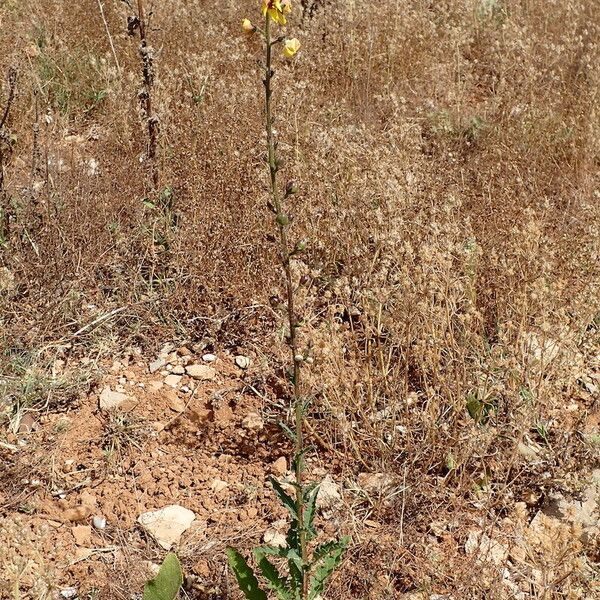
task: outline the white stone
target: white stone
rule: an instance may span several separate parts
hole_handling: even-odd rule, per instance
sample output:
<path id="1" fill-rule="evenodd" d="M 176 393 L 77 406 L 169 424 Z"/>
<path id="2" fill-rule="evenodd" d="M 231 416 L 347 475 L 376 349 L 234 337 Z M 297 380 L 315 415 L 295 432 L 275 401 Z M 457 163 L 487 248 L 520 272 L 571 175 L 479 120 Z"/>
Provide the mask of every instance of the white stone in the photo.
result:
<path id="1" fill-rule="evenodd" d="M 107 522 L 105 518 L 101 516 L 94 516 L 92 520 L 92 523 L 95 529 L 99 529 L 100 530 L 105 528 Z"/>
<path id="2" fill-rule="evenodd" d="M 242 427 L 249 431 L 261 431 L 264 427 L 264 422 L 259 414 L 254 412 L 250 412 L 242 421 Z"/>
<path id="3" fill-rule="evenodd" d="M 342 502 L 342 498 L 340 492 L 340 486 L 334 481 L 329 473 L 322 481 L 320 484 L 317 499 L 317 506 L 321 509 L 330 509 L 340 505 Z"/>
<path id="4" fill-rule="evenodd" d="M 165 550 L 170 550 L 174 544 L 179 543 L 182 535 L 191 525 L 195 518 L 195 514 L 190 510 L 178 505 L 169 505 L 159 510 L 147 512 L 140 515 L 137 520 L 143 529 L 154 538 L 157 543 Z"/>
<path id="5" fill-rule="evenodd" d="M 218 493 L 222 491 L 228 487 L 229 485 L 227 482 L 219 479 L 214 479 L 211 483 L 210 488 L 211 486 L 211 490 L 215 493 Z"/>
<path id="6" fill-rule="evenodd" d="M 172 374 L 166 377 L 164 381 L 165 384 L 173 388 L 177 388 L 183 376 Z"/>
<path id="7" fill-rule="evenodd" d="M 277 547 L 285 547 L 287 544 L 286 536 L 284 534 L 280 533 L 273 529 L 268 529 L 264 534 L 263 539 L 266 544 Z"/>
<path id="8" fill-rule="evenodd" d="M 164 358 L 159 357 L 158 359 L 149 364 L 149 369 L 150 373 L 155 373 L 155 372 L 160 370 L 161 369 L 165 366 L 166 362 Z"/>
<path id="9" fill-rule="evenodd" d="M 504 564 L 508 557 L 509 552 L 505 546 L 494 540 L 481 531 L 471 531 L 465 544 L 465 552 L 469 555 L 476 554 L 479 562 L 490 562 L 498 566 Z"/>
<path id="10" fill-rule="evenodd" d="M 235 364 L 241 369 L 247 369 L 250 365 L 251 361 L 248 357 L 241 355 L 239 355 L 235 357 Z"/>
<path id="11" fill-rule="evenodd" d="M 110 410 L 118 408 L 132 400 L 131 397 L 124 393 L 116 391 L 112 391 L 108 385 L 102 391 L 99 398 L 99 408 L 102 410 Z"/>
<path id="12" fill-rule="evenodd" d="M 193 364 L 185 368 L 186 373 L 191 377 L 198 380 L 210 380 L 214 379 L 216 375 L 216 371 L 211 367 L 207 365 Z"/>
<path id="13" fill-rule="evenodd" d="M 216 355 L 211 353 L 207 353 L 202 356 L 202 360 L 206 362 L 214 362 L 217 360 L 217 356 Z"/>

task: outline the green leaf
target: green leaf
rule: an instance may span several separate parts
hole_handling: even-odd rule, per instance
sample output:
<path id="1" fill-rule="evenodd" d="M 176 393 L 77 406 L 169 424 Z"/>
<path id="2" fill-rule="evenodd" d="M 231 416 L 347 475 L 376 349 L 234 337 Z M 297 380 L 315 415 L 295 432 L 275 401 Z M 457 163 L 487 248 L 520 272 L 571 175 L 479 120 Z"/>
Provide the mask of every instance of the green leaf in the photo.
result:
<path id="1" fill-rule="evenodd" d="M 276 567 L 261 553 L 260 548 L 256 548 L 254 552 L 257 560 L 258 566 L 263 576 L 268 581 L 268 587 L 275 592 L 280 600 L 294 600 L 286 578 L 281 577 Z"/>
<path id="2" fill-rule="evenodd" d="M 295 433 L 288 425 L 281 421 L 279 421 L 278 424 L 287 437 L 293 442 L 296 442 L 296 435 Z"/>
<path id="3" fill-rule="evenodd" d="M 314 485 L 309 486 L 303 491 L 305 500 L 304 519 L 304 526 L 308 539 L 314 539 L 317 534 L 314 528 L 314 519 L 316 512 L 316 503 L 320 486 L 312 484 Z"/>
<path id="4" fill-rule="evenodd" d="M 286 493 L 281 485 L 272 475 L 269 479 L 276 493 L 283 505 L 287 508 L 291 515 L 293 519 L 298 519 L 296 504 L 293 498 Z"/>
<path id="5" fill-rule="evenodd" d="M 143 600 L 174 600 L 177 596 L 180 588 L 183 583 L 183 573 L 177 556 L 173 553 L 169 553 L 165 558 L 156 577 L 146 582 L 144 586 Z"/>
<path id="6" fill-rule="evenodd" d="M 236 577 L 240 589 L 248 600 L 268 600 L 264 591 L 260 589 L 258 582 L 251 567 L 247 563 L 243 556 L 235 549 L 231 547 L 227 549 L 228 562 Z"/>
<path id="7" fill-rule="evenodd" d="M 341 561 L 344 552 L 349 542 L 349 537 L 344 537 L 338 541 L 330 544 L 324 553 L 319 559 L 321 563 L 315 570 L 314 574 L 310 579 L 310 583 L 308 600 L 313 600 L 322 593 L 327 580 L 339 565 Z"/>

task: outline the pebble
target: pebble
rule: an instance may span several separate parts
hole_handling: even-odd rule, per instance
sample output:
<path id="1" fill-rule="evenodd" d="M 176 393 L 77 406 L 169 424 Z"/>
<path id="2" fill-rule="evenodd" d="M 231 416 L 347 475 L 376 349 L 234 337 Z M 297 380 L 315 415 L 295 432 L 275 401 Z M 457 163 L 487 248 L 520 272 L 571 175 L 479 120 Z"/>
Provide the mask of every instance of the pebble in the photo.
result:
<path id="1" fill-rule="evenodd" d="M 206 362 L 214 362 L 217 360 L 217 356 L 216 355 L 211 353 L 207 353 L 202 356 L 202 360 Z"/>
<path id="2" fill-rule="evenodd" d="M 132 400 L 127 394 L 119 391 L 113 391 L 107 386 L 102 391 L 99 398 L 99 408 L 102 410 L 109 410 L 121 407 Z"/>
<path id="3" fill-rule="evenodd" d="M 185 374 L 185 370 L 183 366 L 179 365 L 173 367 L 172 372 L 174 374 L 181 375 Z"/>
<path id="4" fill-rule="evenodd" d="M 272 463 L 271 470 L 273 474 L 282 476 L 286 474 L 287 470 L 287 462 L 286 457 L 282 456 Z"/>
<path id="5" fill-rule="evenodd" d="M 264 427 L 264 421 L 258 413 L 254 412 L 249 412 L 246 416 L 242 421 L 242 427 L 249 431 L 261 431 Z"/>
<path id="6" fill-rule="evenodd" d="M 158 358 L 158 359 L 149 364 L 149 372 L 151 373 L 155 373 L 155 372 L 160 370 L 161 369 L 165 366 L 166 362 L 164 358 Z"/>
<path id="7" fill-rule="evenodd" d="M 211 367 L 207 365 L 193 364 L 185 368 L 186 373 L 191 377 L 198 380 L 213 380 L 216 376 L 216 371 Z"/>
<path id="8" fill-rule="evenodd" d="M 92 524 L 95 529 L 101 530 L 105 528 L 107 523 L 106 519 L 104 517 L 100 516 L 94 516 L 92 520 Z"/>
<path id="9" fill-rule="evenodd" d="M 250 358 L 242 355 L 239 355 L 235 357 L 235 364 L 241 369 L 247 369 L 250 365 L 251 361 Z"/>
<path id="10" fill-rule="evenodd" d="M 169 386 L 173 388 L 177 388 L 183 376 L 174 374 L 171 374 L 166 377 L 164 381 L 165 385 Z"/>

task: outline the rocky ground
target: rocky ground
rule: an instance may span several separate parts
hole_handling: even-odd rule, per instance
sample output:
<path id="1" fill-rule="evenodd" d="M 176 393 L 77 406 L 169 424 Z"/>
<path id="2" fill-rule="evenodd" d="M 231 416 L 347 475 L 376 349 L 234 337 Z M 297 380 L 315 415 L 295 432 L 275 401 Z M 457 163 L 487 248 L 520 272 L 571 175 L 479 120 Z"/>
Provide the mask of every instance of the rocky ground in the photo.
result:
<path id="1" fill-rule="evenodd" d="M 0 450 L 6 469 L 0 495 L 1 598 L 134 598 L 167 549 L 177 549 L 187 569 L 186 592 L 190 598 L 235 598 L 222 551 L 229 543 L 245 548 L 261 540 L 276 544 L 284 542 L 285 518 L 266 481 L 268 474 L 290 481 L 289 447 L 276 422 L 286 409 L 261 391 L 260 366 L 256 357 L 213 352 L 201 346 L 165 344 L 158 356 L 148 359 L 135 350 L 101 367 L 97 385 L 67 410 L 22 412 L 12 419 Z M 515 502 L 512 513 L 493 520 L 475 505 L 467 518 L 448 519 L 431 512 L 425 540 L 429 547 L 430 568 L 458 555 L 491 590 L 490 595 L 468 595 L 472 598 L 591 598 L 600 593 L 593 563 L 598 561 L 600 470 L 587 467 L 574 477 L 576 494 L 551 496 L 538 508 L 535 496 L 528 502 Z M 371 543 L 400 559 L 408 544 L 396 526 L 378 520 L 375 504 L 403 504 L 407 490 L 396 476 L 384 473 L 348 472 L 341 457 L 323 450 L 309 462 L 311 475 L 323 481 L 319 499 L 323 537 L 350 532 L 356 545 L 366 549 Z M 384 566 L 375 565 L 370 594 L 345 597 L 434 599 L 467 597 L 426 590 L 396 591 Z M 574 578 L 573 595 L 552 595 L 565 578 Z M 520 450 L 537 461 L 539 449 L 528 445 Z M 88 368 L 88 358 L 79 367 Z"/>

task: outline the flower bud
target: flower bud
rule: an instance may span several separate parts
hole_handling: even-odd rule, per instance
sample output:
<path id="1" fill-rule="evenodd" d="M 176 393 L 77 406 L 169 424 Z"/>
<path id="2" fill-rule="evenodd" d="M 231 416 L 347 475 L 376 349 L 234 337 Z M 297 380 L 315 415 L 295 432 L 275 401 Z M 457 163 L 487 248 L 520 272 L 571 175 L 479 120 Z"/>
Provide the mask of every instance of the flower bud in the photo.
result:
<path id="1" fill-rule="evenodd" d="M 289 217 L 283 213 L 279 213 L 276 218 L 277 222 L 280 226 L 285 226 L 289 225 Z"/>
<path id="2" fill-rule="evenodd" d="M 287 196 L 292 195 L 298 193 L 298 187 L 295 181 L 292 180 L 287 182 L 285 191 Z"/>
<path id="3" fill-rule="evenodd" d="M 242 22 L 242 30 L 246 33 L 250 34 L 255 32 L 256 28 L 253 24 L 249 19 L 245 18 Z"/>
<path id="4" fill-rule="evenodd" d="M 307 245 L 307 240 L 303 239 L 301 240 L 300 240 L 296 243 L 295 250 L 297 252 L 302 252 L 306 249 Z"/>

